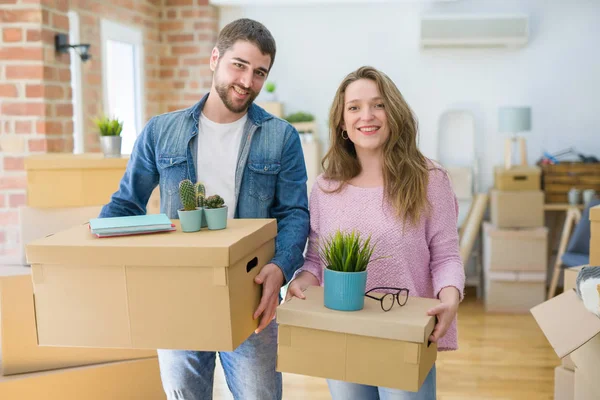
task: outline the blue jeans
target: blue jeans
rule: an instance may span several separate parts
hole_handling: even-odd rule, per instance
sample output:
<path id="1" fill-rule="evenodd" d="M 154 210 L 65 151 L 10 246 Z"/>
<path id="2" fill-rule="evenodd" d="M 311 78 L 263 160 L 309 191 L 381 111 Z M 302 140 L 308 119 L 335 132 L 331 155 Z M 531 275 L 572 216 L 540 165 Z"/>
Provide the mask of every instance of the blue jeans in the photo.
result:
<path id="1" fill-rule="evenodd" d="M 410 392 L 401 390 L 372 386 L 351 383 L 333 380 L 327 380 L 331 396 L 333 400 L 436 400 L 436 368 L 434 364 L 423 384 L 418 392 Z"/>
<path id="2" fill-rule="evenodd" d="M 277 345 L 277 325 L 274 321 L 258 335 L 253 334 L 233 352 L 219 352 L 220 360 L 224 371 L 227 384 L 235 400 L 282 400 L 282 374 L 276 371 Z M 211 400 L 213 396 L 213 388 L 216 352 L 206 352 L 170 350 L 158 350 L 158 356 L 162 383 L 168 400 Z"/>

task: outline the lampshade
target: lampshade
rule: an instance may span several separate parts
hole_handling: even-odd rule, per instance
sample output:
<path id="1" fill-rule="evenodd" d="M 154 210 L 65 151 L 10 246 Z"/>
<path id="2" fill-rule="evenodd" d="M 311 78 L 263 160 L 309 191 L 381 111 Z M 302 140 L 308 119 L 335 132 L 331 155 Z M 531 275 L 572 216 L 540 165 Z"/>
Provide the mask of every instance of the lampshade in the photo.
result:
<path id="1" fill-rule="evenodd" d="M 499 132 L 505 133 L 516 133 L 531 130 L 531 111 L 530 107 L 501 107 L 498 114 L 499 120 Z"/>

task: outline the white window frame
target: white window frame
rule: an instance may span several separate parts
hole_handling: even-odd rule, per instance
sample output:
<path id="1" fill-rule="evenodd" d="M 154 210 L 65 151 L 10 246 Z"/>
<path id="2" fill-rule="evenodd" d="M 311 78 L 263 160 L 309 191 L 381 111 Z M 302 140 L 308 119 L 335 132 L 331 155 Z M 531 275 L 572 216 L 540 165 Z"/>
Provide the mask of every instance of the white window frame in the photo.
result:
<path id="1" fill-rule="evenodd" d="M 101 23 L 101 40 L 103 67 L 102 66 L 103 78 L 103 95 L 104 111 L 107 115 L 109 111 L 109 105 L 107 73 L 107 48 L 106 44 L 108 40 L 118 41 L 130 44 L 134 46 L 134 85 L 135 95 L 137 99 L 136 106 L 136 136 L 139 135 L 143 127 L 142 123 L 145 119 L 144 111 L 145 109 L 144 86 L 144 75 L 143 62 L 144 58 L 143 35 L 142 30 L 134 28 L 102 18 Z"/>
<path id="2" fill-rule="evenodd" d="M 73 113 L 73 154 L 80 154 L 85 152 L 85 140 L 83 118 L 82 83 L 82 62 L 75 49 L 70 48 L 70 63 Z M 69 26 L 69 43 L 80 43 L 80 22 L 78 13 L 72 10 L 68 12 Z"/>

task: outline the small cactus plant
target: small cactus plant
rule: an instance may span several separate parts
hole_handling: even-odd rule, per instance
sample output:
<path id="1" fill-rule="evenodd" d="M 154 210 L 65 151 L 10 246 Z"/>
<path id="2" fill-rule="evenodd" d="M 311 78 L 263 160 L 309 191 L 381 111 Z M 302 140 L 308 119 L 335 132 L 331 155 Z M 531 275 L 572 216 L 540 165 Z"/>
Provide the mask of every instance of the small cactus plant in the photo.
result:
<path id="1" fill-rule="evenodd" d="M 197 182 L 195 186 L 196 187 L 197 199 L 197 207 L 202 207 L 204 206 L 205 198 L 205 186 L 201 182 Z"/>
<path id="2" fill-rule="evenodd" d="M 179 193 L 183 208 L 184 211 L 191 211 L 196 209 L 197 205 L 197 188 L 189 179 L 185 179 L 180 182 L 179 187 Z"/>
<path id="3" fill-rule="evenodd" d="M 224 206 L 224 199 L 220 196 L 217 194 L 205 198 L 204 203 L 204 207 L 208 209 L 211 209 L 220 208 Z"/>

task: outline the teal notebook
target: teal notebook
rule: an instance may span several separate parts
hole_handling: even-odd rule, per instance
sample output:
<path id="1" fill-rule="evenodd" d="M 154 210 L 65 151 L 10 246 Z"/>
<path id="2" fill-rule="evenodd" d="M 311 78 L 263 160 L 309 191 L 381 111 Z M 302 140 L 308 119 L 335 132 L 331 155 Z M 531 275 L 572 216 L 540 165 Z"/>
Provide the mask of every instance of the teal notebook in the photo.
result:
<path id="1" fill-rule="evenodd" d="M 100 218 L 90 219 L 90 231 L 95 234 L 120 233 L 130 232 L 129 233 L 153 230 L 171 229 L 172 223 L 166 214 L 151 214 L 147 215 L 130 216 L 120 217 Z"/>

